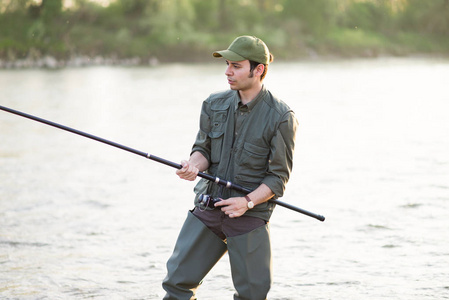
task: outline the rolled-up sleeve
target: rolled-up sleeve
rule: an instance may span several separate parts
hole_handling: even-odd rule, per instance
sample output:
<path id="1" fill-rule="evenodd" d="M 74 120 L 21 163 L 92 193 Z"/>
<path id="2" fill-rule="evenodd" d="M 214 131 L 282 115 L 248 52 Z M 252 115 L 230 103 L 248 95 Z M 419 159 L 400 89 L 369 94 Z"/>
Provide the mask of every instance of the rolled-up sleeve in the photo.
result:
<path id="1" fill-rule="evenodd" d="M 295 146 L 296 131 L 298 126 L 298 122 L 293 112 L 289 111 L 283 115 L 280 122 L 276 133 L 271 142 L 271 151 L 269 161 L 267 176 L 263 179 L 262 183 L 266 184 L 272 191 L 275 194 L 274 199 L 279 198 L 283 196 L 287 182 L 288 182 L 293 166 L 293 157 Z"/>

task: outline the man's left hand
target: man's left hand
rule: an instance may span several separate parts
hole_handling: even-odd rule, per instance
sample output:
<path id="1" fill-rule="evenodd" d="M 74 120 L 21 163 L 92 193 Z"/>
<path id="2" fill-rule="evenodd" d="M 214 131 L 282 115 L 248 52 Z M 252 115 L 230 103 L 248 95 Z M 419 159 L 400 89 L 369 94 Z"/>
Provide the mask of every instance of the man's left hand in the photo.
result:
<path id="1" fill-rule="evenodd" d="M 215 202 L 215 207 L 221 207 L 221 210 L 227 215 L 231 218 L 234 218 L 242 216 L 248 209 L 248 201 L 243 197 L 235 197 L 220 201 L 216 203 Z"/>

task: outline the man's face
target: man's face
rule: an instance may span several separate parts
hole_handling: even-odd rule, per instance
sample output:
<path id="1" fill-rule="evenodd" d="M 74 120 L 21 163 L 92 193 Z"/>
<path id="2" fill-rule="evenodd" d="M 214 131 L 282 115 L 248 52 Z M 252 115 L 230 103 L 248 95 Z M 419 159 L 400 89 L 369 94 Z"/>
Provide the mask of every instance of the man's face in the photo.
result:
<path id="1" fill-rule="evenodd" d="M 232 90 L 239 90 L 243 91 L 247 90 L 251 88 L 259 81 L 259 77 L 255 76 L 250 70 L 250 64 L 249 60 L 239 61 L 232 61 L 226 60 L 227 66 L 225 74 L 227 77 L 229 85 Z"/>

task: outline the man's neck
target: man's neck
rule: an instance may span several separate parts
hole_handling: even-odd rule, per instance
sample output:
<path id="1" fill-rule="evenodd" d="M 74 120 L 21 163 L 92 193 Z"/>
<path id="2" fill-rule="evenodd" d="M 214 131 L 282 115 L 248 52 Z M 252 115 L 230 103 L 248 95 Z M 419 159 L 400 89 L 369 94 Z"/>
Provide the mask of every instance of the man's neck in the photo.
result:
<path id="1" fill-rule="evenodd" d="M 247 104 L 257 97 L 257 96 L 260 92 L 263 86 L 261 82 L 259 84 L 253 85 L 255 86 L 250 89 L 246 90 L 239 90 L 239 94 L 241 102 L 245 105 Z"/>

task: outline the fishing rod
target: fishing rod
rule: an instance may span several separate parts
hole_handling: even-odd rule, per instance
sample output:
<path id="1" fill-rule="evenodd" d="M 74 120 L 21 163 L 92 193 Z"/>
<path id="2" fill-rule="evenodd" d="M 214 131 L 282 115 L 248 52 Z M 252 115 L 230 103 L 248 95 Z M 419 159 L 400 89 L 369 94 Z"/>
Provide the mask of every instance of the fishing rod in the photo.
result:
<path id="1" fill-rule="evenodd" d="M 146 158 L 166 165 L 177 169 L 181 169 L 182 165 L 170 161 L 151 154 L 134 149 L 109 140 L 57 123 L 44 119 L 19 111 L 9 108 L 0 105 L 0 110 L 2 110 L 17 115 L 42 123 L 91 139 L 95 140 L 126 151 L 142 156 Z M 198 176 L 225 187 L 231 189 L 247 194 L 253 191 L 252 190 L 231 182 L 219 178 L 199 171 Z M 279 205 L 292 210 L 314 218 L 323 222 L 325 217 L 292 205 L 275 199 L 270 199 L 269 202 Z"/>

